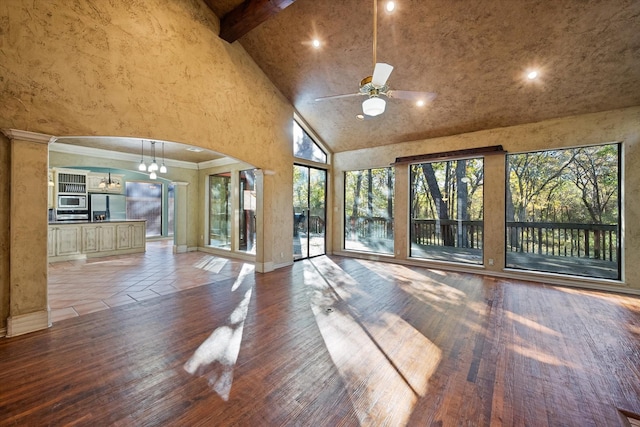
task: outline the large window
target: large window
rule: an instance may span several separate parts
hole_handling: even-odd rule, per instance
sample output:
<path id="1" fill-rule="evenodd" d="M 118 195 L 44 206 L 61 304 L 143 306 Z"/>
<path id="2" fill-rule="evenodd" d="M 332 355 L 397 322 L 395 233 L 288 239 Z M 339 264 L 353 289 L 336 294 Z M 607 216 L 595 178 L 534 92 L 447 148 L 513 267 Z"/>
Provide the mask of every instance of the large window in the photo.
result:
<path id="1" fill-rule="evenodd" d="M 302 165 L 294 165 L 293 172 L 293 250 L 294 260 L 302 259 L 325 254 L 325 245 L 326 197 L 327 175 L 326 170 Z"/>
<path id="2" fill-rule="evenodd" d="M 344 249 L 389 254 L 394 254 L 393 214 L 394 192 L 394 170 L 390 168 L 383 168 L 345 172 L 345 212 Z"/>
<path id="3" fill-rule="evenodd" d="M 126 181 L 126 217 L 130 219 L 146 219 L 146 237 L 158 237 L 162 236 L 162 184 L 158 183 Z"/>
<path id="4" fill-rule="evenodd" d="M 410 220 L 411 247 L 410 257 L 478 264 L 483 263 L 483 171 L 483 158 L 474 158 L 416 164 L 411 165 L 410 170 L 411 193 Z"/>
<path id="5" fill-rule="evenodd" d="M 214 247 L 225 249 L 231 249 L 231 216 L 232 212 L 231 205 L 231 178 L 230 173 L 223 173 L 209 176 L 209 244 Z"/>
<path id="6" fill-rule="evenodd" d="M 619 207 L 620 171 L 619 143 L 595 146 L 507 155 L 508 170 L 506 202 L 506 266 L 512 268 L 612 279 L 620 279 L 620 211 Z"/>
<path id="7" fill-rule="evenodd" d="M 293 148 L 294 156 L 300 158 L 320 163 L 326 163 L 327 159 L 327 155 L 315 142 L 301 126 L 295 121 L 293 121 Z"/>

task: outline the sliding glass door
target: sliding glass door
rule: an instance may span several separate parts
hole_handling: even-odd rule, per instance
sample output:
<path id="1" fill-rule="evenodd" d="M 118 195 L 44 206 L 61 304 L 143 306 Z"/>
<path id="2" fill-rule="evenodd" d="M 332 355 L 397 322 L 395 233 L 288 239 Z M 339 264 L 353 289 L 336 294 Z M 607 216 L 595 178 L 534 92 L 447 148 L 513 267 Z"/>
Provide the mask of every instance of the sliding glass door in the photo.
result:
<path id="1" fill-rule="evenodd" d="M 294 218 L 293 237 L 293 248 L 294 260 L 307 258 L 322 255 L 326 253 L 325 242 L 326 200 L 326 170 L 300 165 L 294 165 L 293 178 L 293 214 Z"/>

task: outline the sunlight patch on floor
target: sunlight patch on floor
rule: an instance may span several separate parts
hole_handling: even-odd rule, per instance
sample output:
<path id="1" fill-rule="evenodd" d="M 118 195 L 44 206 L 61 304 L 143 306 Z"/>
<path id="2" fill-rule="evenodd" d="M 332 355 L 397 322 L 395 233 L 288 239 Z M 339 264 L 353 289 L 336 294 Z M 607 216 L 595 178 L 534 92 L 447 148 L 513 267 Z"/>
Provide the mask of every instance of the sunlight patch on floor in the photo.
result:
<path id="1" fill-rule="evenodd" d="M 516 314 L 510 311 L 505 311 L 506 317 L 513 321 L 538 332 L 544 333 L 556 337 L 560 337 L 561 335 L 560 333 L 545 326 L 539 323 Z"/>
<path id="2" fill-rule="evenodd" d="M 228 262 L 228 260 L 223 258 L 205 257 L 199 262 L 194 265 L 194 267 L 200 269 L 211 272 L 218 274 L 222 269 Z"/>
<path id="3" fill-rule="evenodd" d="M 444 302 L 456 304 L 462 304 L 466 296 L 464 292 L 460 290 L 448 285 L 442 281 L 436 280 L 405 266 L 394 264 L 385 264 L 363 260 L 356 260 L 360 264 L 384 278 L 400 287 L 406 292 L 423 301 L 432 302 Z"/>
<path id="4" fill-rule="evenodd" d="M 382 311 L 375 322 L 365 321 L 358 315 L 357 310 L 349 304 L 349 296 L 354 290 L 349 287 L 357 282 L 335 264 L 330 271 L 332 277 L 328 279 L 322 269 L 305 268 L 304 281 L 310 288 L 310 305 L 330 356 L 345 383 L 354 409 L 362 425 L 405 425 L 409 420 L 415 405 L 420 397 L 426 394 L 429 380 L 441 361 L 442 353 L 440 349 L 403 319 L 391 312 Z M 314 265 L 325 262 L 314 260 Z M 335 289 L 339 286 L 344 287 L 339 291 Z M 343 289 L 348 283 L 349 289 Z"/>
<path id="5" fill-rule="evenodd" d="M 255 271 L 255 267 L 254 265 L 245 263 L 246 264 L 243 264 L 240 272 L 233 285 L 232 286 L 231 291 L 233 292 L 237 290 L 247 276 Z"/>
<path id="6" fill-rule="evenodd" d="M 228 319 L 228 324 L 216 328 L 213 332 L 198 348 L 187 362 L 183 366 L 185 371 L 192 375 L 197 375 L 206 378 L 210 387 L 224 400 L 228 401 L 233 379 L 233 372 L 239 353 L 241 345 L 244 325 L 253 288 L 249 288 L 246 292 L 243 299 L 230 315 Z"/>

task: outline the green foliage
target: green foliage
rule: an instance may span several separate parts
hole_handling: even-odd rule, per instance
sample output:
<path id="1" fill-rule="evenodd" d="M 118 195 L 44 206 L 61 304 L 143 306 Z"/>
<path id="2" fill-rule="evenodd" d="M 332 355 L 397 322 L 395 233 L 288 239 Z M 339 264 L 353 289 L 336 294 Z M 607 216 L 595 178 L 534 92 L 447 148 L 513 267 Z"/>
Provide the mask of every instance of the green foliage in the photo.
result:
<path id="1" fill-rule="evenodd" d="M 618 182 L 619 178 L 618 157 L 618 144 L 606 145 L 508 155 L 507 160 L 508 168 L 507 221 L 563 222 L 580 223 L 614 224 L 618 223 Z"/>
<path id="2" fill-rule="evenodd" d="M 483 216 L 483 189 L 484 171 L 482 158 L 434 162 L 426 164 L 415 164 L 410 166 L 411 192 L 411 217 L 417 219 L 432 219 L 441 218 L 469 220 L 481 220 Z M 428 186 L 430 177 L 432 181 L 432 187 Z"/>
<path id="3" fill-rule="evenodd" d="M 393 198 L 394 176 L 392 168 L 377 168 L 377 169 L 353 171 L 345 172 L 345 214 L 347 218 L 354 217 L 378 217 L 390 219 L 389 214 L 389 203 L 393 203 Z M 391 188 L 387 185 L 391 177 Z"/>

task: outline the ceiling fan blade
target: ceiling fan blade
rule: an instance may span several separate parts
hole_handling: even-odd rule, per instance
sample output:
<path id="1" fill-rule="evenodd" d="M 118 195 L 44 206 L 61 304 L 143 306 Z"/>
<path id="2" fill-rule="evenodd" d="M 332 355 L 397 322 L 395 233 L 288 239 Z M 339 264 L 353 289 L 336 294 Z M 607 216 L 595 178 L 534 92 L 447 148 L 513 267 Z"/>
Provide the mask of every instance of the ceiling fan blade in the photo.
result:
<path id="1" fill-rule="evenodd" d="M 316 98 L 315 97 L 315 101 L 322 101 L 332 99 L 347 98 L 345 97 L 361 96 L 366 94 L 360 93 L 353 93 L 351 94 L 335 95 Z"/>
<path id="2" fill-rule="evenodd" d="M 389 90 L 386 94 L 389 98 L 406 99 L 406 100 L 415 101 L 432 102 L 437 96 L 437 94 L 432 92 L 409 91 L 401 90 Z"/>
<path id="3" fill-rule="evenodd" d="M 385 63 L 376 63 L 372 77 L 372 84 L 375 86 L 380 87 L 384 86 L 388 79 L 394 67 Z"/>

